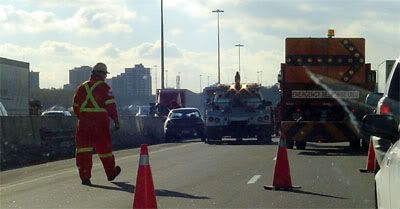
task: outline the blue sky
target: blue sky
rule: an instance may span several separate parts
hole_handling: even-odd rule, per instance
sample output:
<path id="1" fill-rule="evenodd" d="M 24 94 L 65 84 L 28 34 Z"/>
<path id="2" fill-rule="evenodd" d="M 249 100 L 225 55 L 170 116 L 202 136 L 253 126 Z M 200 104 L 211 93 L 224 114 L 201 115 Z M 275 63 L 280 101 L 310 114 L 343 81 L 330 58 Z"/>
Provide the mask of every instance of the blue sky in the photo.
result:
<path id="1" fill-rule="evenodd" d="M 292 0 L 273 1 L 269 0 L 164 0 L 165 48 L 165 68 L 168 72 L 168 85 L 173 86 L 176 76 L 180 71 L 182 87 L 198 92 L 200 85 L 200 75 L 202 75 L 202 85 L 215 82 L 217 78 L 217 16 L 210 11 L 218 8 L 226 11 L 220 15 L 221 47 L 221 82 L 232 82 L 233 74 L 238 68 L 238 51 L 234 45 L 240 43 L 245 45 L 241 50 L 242 76 L 247 82 L 258 82 L 257 71 L 262 71 L 263 85 L 273 85 L 276 81 L 280 63 L 284 61 L 284 41 L 286 37 L 325 37 L 327 29 L 334 28 L 338 37 L 362 37 L 366 39 L 366 59 L 375 70 L 384 59 L 394 59 L 400 55 L 400 16 L 398 12 L 400 1 L 392 0 L 373 1 L 365 0 L 346 1 L 310 0 L 306 1 Z M 31 63 L 31 70 L 40 72 L 40 84 L 42 88 L 54 87 L 59 88 L 68 82 L 68 70 L 77 66 L 88 65 L 92 66 L 99 61 L 105 62 L 108 66 L 112 76 L 119 74 L 126 68 L 141 63 L 148 67 L 160 66 L 160 0 L 77 0 L 73 1 L 55 0 L 0 0 L 0 56 L 25 61 Z"/>

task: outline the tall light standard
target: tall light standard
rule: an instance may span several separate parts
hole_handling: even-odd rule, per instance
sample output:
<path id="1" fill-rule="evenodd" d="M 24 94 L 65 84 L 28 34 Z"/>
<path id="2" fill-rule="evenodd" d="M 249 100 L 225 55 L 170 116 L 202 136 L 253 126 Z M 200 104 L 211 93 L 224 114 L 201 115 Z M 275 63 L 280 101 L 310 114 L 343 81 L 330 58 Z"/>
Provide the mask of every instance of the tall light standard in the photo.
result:
<path id="1" fill-rule="evenodd" d="M 258 81 L 262 86 L 262 71 L 257 71 Z"/>
<path id="2" fill-rule="evenodd" d="M 244 46 L 244 45 L 241 44 L 237 44 L 234 46 L 238 47 L 238 51 L 239 63 L 239 75 L 241 71 L 240 56 L 240 48 Z"/>
<path id="3" fill-rule="evenodd" d="M 219 27 L 219 13 L 224 12 L 223 10 L 218 9 L 216 10 L 211 11 L 214 13 L 217 13 L 217 19 L 218 35 L 218 85 L 220 82 L 220 42 Z"/>
<path id="4" fill-rule="evenodd" d="M 158 74 L 157 69 L 157 65 L 154 65 L 154 69 L 155 81 L 155 89 L 157 90 L 158 87 L 157 82 L 157 72 Z"/>
<path id="5" fill-rule="evenodd" d="M 165 70 L 165 87 L 168 88 L 168 70 Z"/>
<path id="6" fill-rule="evenodd" d="M 200 86 L 199 93 L 203 92 L 202 91 L 202 75 L 200 75 L 200 79 L 199 82 Z"/>
<path id="7" fill-rule="evenodd" d="M 161 0 L 161 89 L 163 89 L 165 88 L 164 83 L 164 32 L 163 15 L 163 0 Z"/>

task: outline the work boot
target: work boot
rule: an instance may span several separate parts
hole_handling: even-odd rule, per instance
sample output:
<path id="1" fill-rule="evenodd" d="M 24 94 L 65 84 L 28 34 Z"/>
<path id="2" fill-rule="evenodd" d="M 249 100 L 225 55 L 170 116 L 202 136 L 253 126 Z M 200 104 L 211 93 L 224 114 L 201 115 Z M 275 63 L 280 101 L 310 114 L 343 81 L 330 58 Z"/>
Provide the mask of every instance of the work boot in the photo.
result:
<path id="1" fill-rule="evenodd" d="M 86 180 L 82 180 L 81 184 L 83 185 L 90 186 L 92 185 L 90 180 L 88 179 Z"/>
<path id="2" fill-rule="evenodd" d="M 117 165 L 115 168 L 116 169 L 116 173 L 115 176 L 109 177 L 108 176 L 108 181 L 112 181 L 120 174 L 121 170 L 120 166 Z"/>

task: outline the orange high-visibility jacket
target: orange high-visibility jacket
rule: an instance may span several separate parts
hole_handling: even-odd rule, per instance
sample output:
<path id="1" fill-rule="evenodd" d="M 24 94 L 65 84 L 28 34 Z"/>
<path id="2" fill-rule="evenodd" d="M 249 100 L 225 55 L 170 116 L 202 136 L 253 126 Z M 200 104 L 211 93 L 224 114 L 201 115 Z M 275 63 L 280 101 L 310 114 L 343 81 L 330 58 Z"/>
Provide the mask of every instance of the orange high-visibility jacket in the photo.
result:
<path id="1" fill-rule="evenodd" d="M 101 117 L 103 116 L 112 118 L 116 122 L 118 119 L 117 111 L 114 97 L 110 88 L 109 85 L 99 78 L 92 76 L 90 79 L 79 86 L 74 96 L 73 103 L 73 109 L 78 118 L 79 119 L 83 119 L 88 117 L 93 119 L 93 116 Z"/>

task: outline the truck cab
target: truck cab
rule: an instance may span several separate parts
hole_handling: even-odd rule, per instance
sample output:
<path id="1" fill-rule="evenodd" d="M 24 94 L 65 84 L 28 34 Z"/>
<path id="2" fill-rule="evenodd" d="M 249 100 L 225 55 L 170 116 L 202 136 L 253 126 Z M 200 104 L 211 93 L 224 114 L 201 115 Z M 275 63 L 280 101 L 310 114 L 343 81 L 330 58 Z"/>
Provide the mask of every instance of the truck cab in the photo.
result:
<path id="1" fill-rule="evenodd" d="M 264 101 L 259 91 L 260 86 L 258 84 L 250 83 L 240 83 L 240 76 L 237 72 L 236 82 L 230 85 L 219 84 L 212 95 L 208 100 L 209 100 L 206 106 L 206 114 L 205 119 L 207 142 L 217 141 L 221 141 L 223 137 L 227 137 L 236 138 L 237 141 L 241 141 L 244 138 L 250 138 L 257 137 L 258 141 L 269 143 L 271 142 L 272 128 L 271 117 L 272 113 L 270 108 L 271 102 Z"/>

